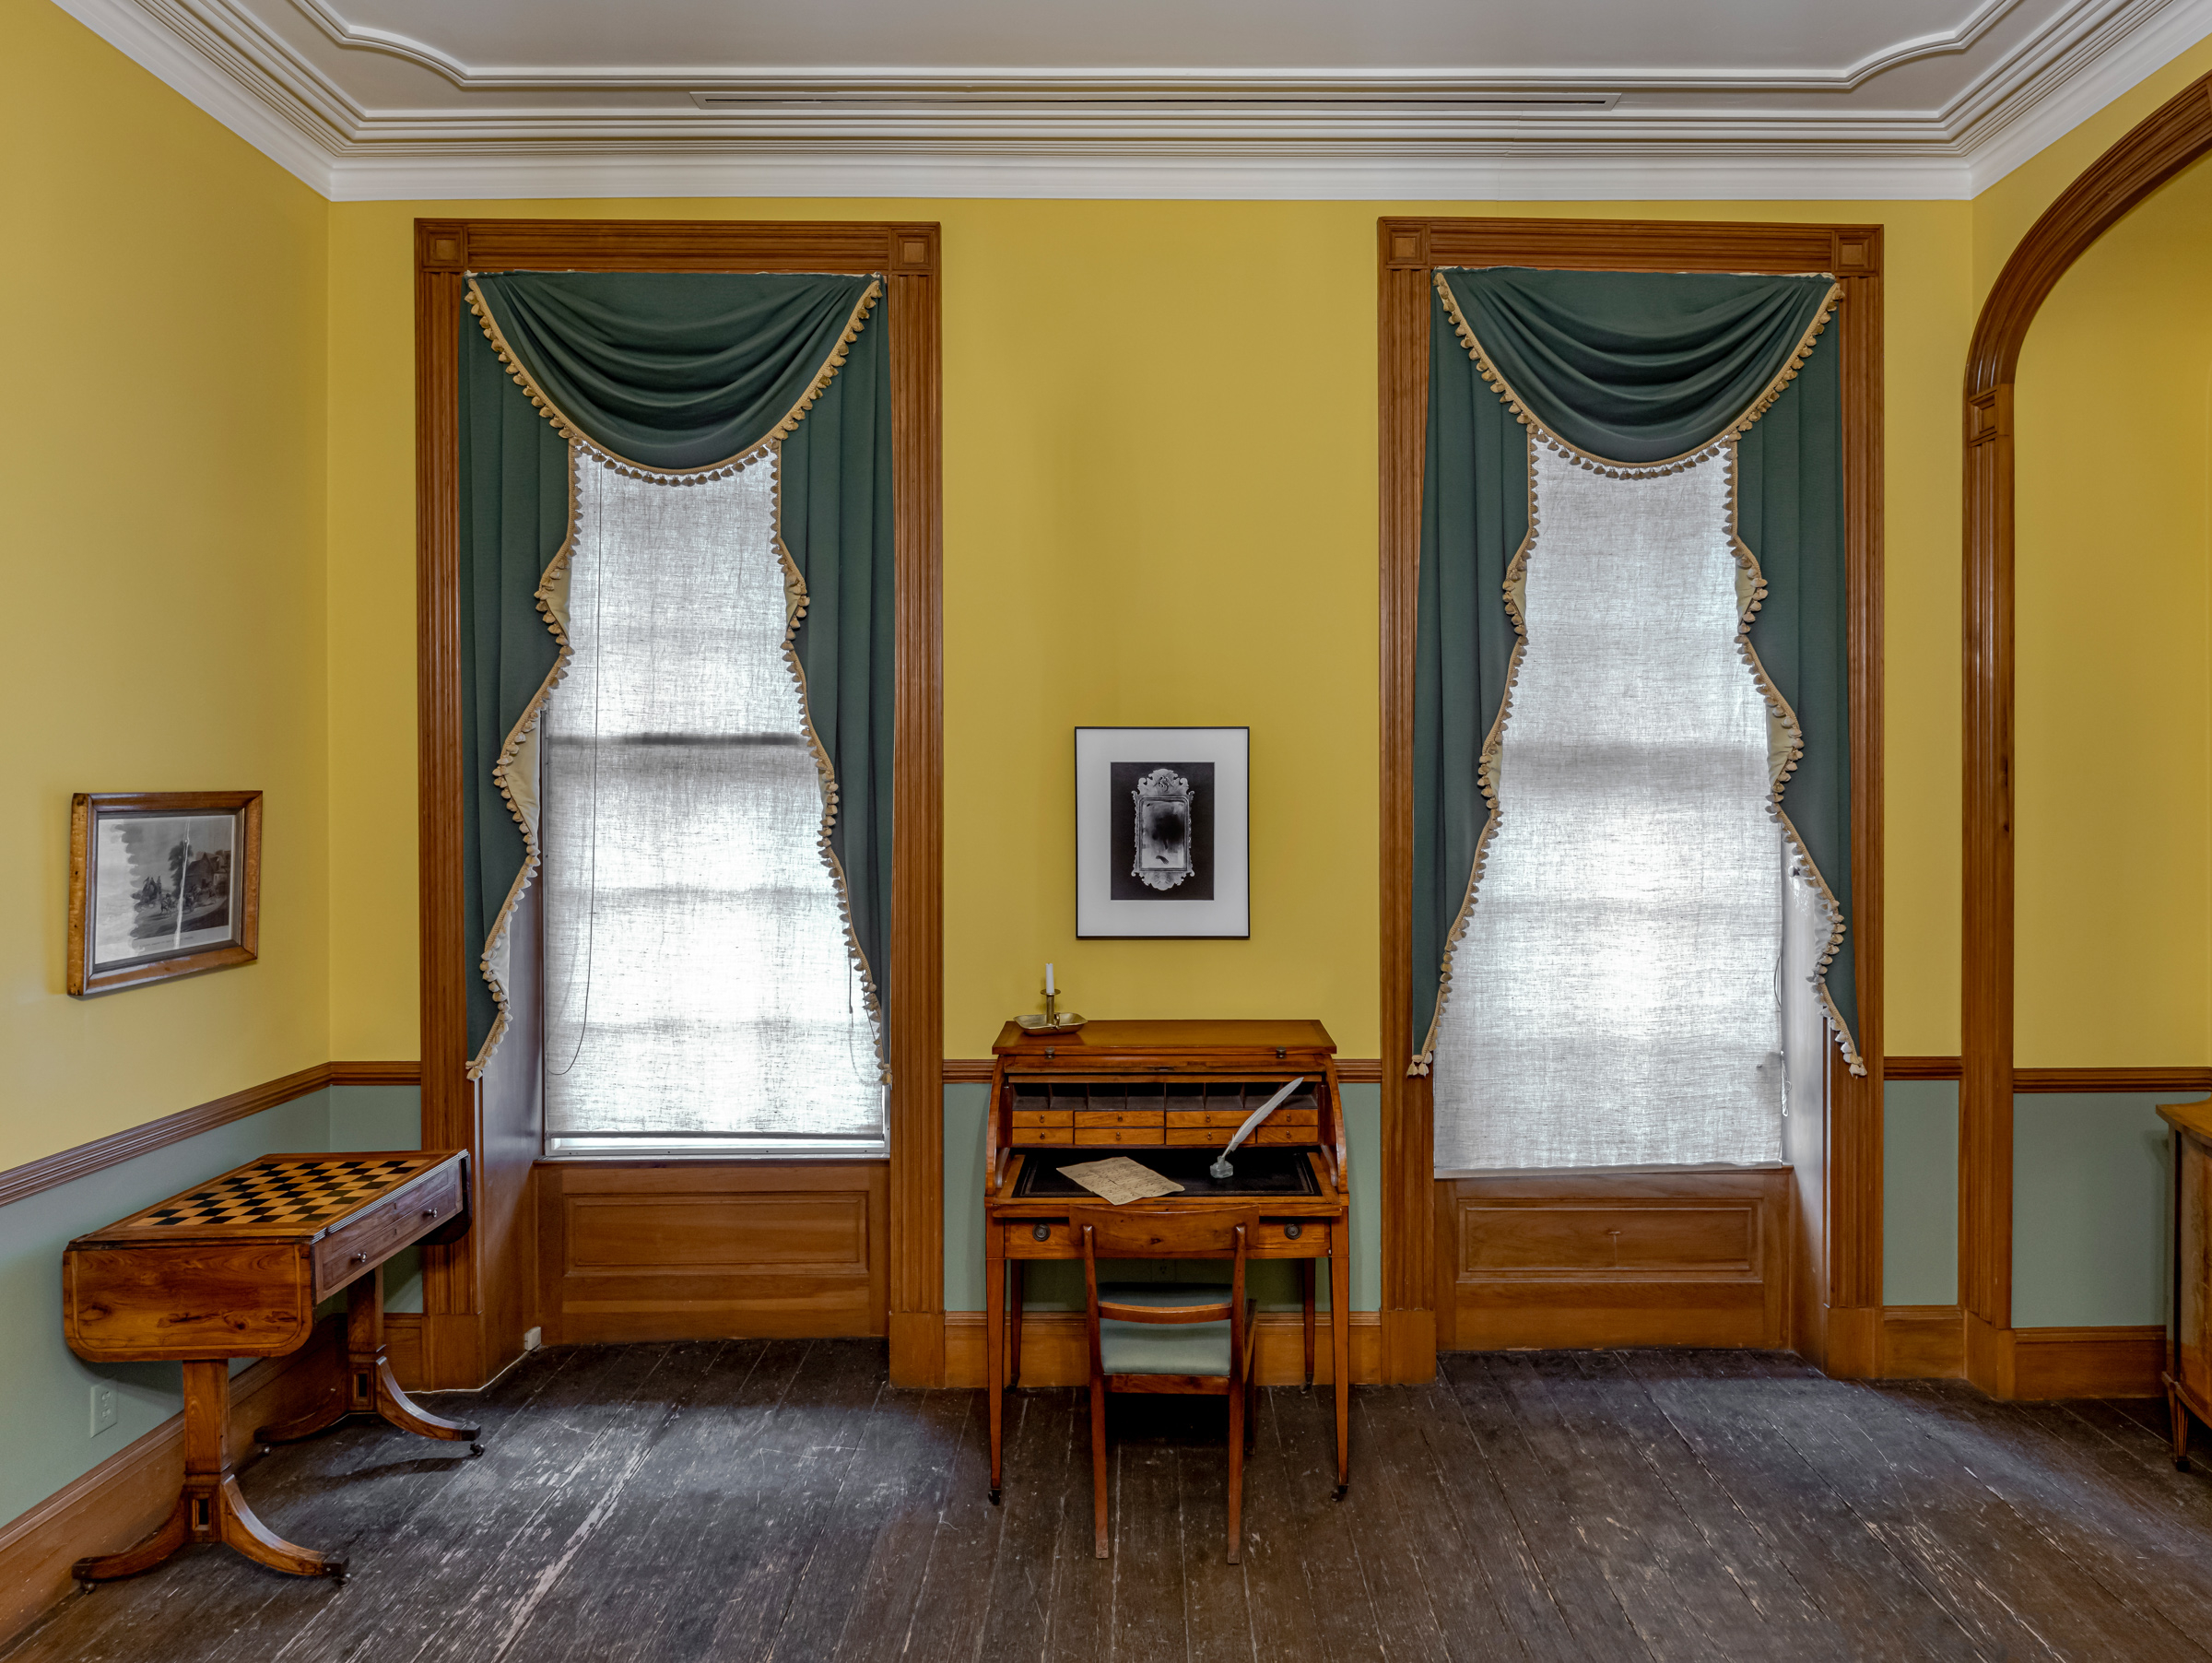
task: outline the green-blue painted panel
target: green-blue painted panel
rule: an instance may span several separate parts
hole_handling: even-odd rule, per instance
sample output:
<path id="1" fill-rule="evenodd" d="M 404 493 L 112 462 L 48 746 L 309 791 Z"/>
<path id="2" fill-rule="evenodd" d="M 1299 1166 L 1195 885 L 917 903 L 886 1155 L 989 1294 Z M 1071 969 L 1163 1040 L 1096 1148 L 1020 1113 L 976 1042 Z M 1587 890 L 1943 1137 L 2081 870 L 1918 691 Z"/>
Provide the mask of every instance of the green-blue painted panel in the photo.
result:
<path id="1" fill-rule="evenodd" d="M 2134 1093 L 2037 1094 L 2014 1097 L 2014 1205 L 2013 1318 L 2015 1327 L 2153 1325 L 2167 1318 L 2171 1180 L 2165 1124 L 2155 1114 L 2160 1096 Z"/>
<path id="2" fill-rule="evenodd" d="M 1891 1081 L 1884 1087 L 1884 1303 L 1952 1305 L 1958 1303 L 1959 1085 L 1951 1081 Z"/>

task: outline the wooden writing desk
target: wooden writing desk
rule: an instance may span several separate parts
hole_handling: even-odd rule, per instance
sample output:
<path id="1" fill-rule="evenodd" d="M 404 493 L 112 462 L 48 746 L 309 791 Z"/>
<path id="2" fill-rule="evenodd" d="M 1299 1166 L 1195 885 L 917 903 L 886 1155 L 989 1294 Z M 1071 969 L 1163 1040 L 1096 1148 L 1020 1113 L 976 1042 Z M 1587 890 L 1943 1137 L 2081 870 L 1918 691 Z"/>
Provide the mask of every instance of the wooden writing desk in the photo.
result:
<path id="1" fill-rule="evenodd" d="M 315 1412 L 254 1434 L 265 1444 L 305 1435 L 356 1412 L 372 1413 L 422 1435 L 477 1443 L 477 1430 L 427 1414 L 399 1387 L 385 1359 L 382 1333 L 382 1267 L 395 1252 L 421 1241 L 452 1242 L 468 1228 L 467 1155 L 463 1151 L 271 1154 L 68 1244 L 63 1267 L 65 1334 L 72 1350 L 90 1362 L 182 1361 L 183 1367 L 186 1472 L 175 1508 L 157 1532 L 127 1551 L 77 1561 L 73 1573 L 85 1585 L 135 1575 L 162 1562 L 187 1542 L 225 1542 L 263 1564 L 293 1574 L 343 1577 L 347 1562 L 277 1538 L 254 1516 L 238 1489 L 229 1457 L 229 1358 L 287 1355 L 308 1342 L 317 1303 L 342 1289 L 349 1290 L 347 1378 Z"/>
<path id="2" fill-rule="evenodd" d="M 1314 1261 L 1329 1258 L 1338 1495 L 1348 1482 L 1349 1279 L 1348 1174 L 1334 1043 L 1319 1021 L 1206 1020 L 1100 1021 L 1070 1033 L 1034 1037 L 1009 1021 L 994 1046 L 993 1096 L 986 1133 L 986 1338 L 993 1502 L 1001 1495 L 1004 1391 L 1018 1380 L 1023 1267 L 1036 1259 L 1080 1259 L 1081 1246 L 1067 1226 L 1068 1207 L 1105 1204 L 1058 1172 L 1061 1165 L 1125 1152 L 1186 1186 L 1182 1194 L 1127 1204 L 1131 1212 L 1218 1206 L 1227 1199 L 1257 1200 L 1263 1216 L 1251 1257 L 1299 1260 L 1303 1286 L 1306 1375 L 1312 1379 L 1315 1333 Z M 1306 1081 L 1232 1158 L 1237 1176 L 1218 1183 L 1206 1170 L 1250 1112 L 1299 1075 Z"/>

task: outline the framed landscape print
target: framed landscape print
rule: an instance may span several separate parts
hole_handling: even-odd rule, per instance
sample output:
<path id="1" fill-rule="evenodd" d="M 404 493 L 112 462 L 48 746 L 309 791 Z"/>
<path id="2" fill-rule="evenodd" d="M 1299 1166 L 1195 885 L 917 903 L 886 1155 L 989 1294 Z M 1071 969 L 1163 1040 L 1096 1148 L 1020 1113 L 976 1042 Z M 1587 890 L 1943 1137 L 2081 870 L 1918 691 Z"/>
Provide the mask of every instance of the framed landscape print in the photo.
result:
<path id="1" fill-rule="evenodd" d="M 77 795 L 73 798 L 66 981 L 71 996 L 87 997 L 253 961 L 258 952 L 258 891 L 262 795 L 258 792 L 184 792 L 176 793 Z"/>
<path id="2" fill-rule="evenodd" d="M 1077 938 L 1248 938 L 1250 934 L 1248 858 L 1249 728 L 1238 727 L 1080 727 L 1076 730 L 1077 839 Z"/>

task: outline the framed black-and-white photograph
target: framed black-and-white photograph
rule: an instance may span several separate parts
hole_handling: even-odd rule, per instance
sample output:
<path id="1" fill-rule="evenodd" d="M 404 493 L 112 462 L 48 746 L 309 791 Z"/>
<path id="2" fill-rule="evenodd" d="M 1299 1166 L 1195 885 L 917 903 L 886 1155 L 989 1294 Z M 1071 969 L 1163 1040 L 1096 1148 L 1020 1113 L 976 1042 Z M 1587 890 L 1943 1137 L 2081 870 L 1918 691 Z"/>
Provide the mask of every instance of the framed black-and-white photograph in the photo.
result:
<path id="1" fill-rule="evenodd" d="M 1248 859 L 1249 728 L 1238 727 L 1080 727 L 1076 730 L 1077 844 L 1077 938 L 1248 938 L 1250 934 Z"/>
<path id="2" fill-rule="evenodd" d="M 66 989 L 73 996 L 85 997 L 253 961 L 258 950 L 261 792 L 175 792 L 76 796 L 73 798 Z"/>

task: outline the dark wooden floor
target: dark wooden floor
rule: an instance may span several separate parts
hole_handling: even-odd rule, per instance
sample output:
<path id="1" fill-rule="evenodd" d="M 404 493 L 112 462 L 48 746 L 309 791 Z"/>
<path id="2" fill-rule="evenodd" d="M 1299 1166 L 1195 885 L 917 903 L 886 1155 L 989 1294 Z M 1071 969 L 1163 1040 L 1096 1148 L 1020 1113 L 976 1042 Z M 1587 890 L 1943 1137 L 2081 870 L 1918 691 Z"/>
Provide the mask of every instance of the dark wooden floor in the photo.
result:
<path id="1" fill-rule="evenodd" d="M 524 1660 L 855 1659 L 1756 1658 L 2202 1658 L 2212 1652 L 2212 1477 L 2171 1470 L 2152 1403 L 1994 1405 L 1962 1386 L 1834 1384 L 1785 1355 L 1702 1352 L 1465 1354 L 1449 1358 L 1440 1385 L 1356 1393 L 1354 1486 L 1332 1504 L 1326 1395 L 1265 1393 L 1247 1491 L 1244 1564 L 1223 1563 L 1221 1405 L 1194 1399 L 1116 1404 L 1116 1557 L 1091 1558 L 1087 1432 L 1075 1391 L 1026 1391 L 1011 1400 L 1006 1505 L 987 1505 L 982 1394 L 892 1390 L 871 1342 L 732 1342 L 548 1350 L 529 1358 L 479 1400 L 488 1454 L 473 1462 L 383 1427 L 355 1427 L 271 1455 L 243 1486 L 266 1520 L 304 1543 L 351 1554 L 346 1586 L 282 1578 L 217 1549 L 192 1550 L 152 1575 L 66 1601 L 5 1656 L 33 1660 Z"/>

